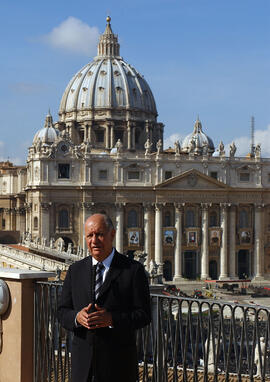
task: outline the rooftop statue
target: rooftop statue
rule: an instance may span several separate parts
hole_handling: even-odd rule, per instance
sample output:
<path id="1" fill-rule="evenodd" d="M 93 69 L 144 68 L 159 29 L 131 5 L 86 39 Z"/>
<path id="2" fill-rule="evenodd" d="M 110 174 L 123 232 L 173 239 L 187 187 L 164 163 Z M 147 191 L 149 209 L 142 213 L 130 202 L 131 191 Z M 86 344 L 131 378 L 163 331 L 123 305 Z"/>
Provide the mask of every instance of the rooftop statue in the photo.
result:
<path id="1" fill-rule="evenodd" d="M 237 149 L 236 146 L 234 142 L 232 142 L 232 144 L 230 146 L 230 157 L 234 157 Z"/>
<path id="2" fill-rule="evenodd" d="M 145 151 L 145 155 L 149 155 L 151 152 L 152 143 L 150 143 L 150 139 L 148 138 L 145 143 L 144 145 Z"/>

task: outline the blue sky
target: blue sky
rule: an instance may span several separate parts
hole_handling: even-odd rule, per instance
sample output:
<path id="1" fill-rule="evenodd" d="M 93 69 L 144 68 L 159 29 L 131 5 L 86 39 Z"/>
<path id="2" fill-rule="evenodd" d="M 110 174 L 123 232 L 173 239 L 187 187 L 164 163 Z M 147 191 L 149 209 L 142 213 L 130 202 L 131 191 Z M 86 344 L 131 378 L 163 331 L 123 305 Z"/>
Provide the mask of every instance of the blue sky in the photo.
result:
<path id="1" fill-rule="evenodd" d="M 1 102 L 0 125 L 0 161 L 9 158 L 18 164 L 25 161 L 27 150 L 36 131 L 42 128 L 49 107 L 55 121 L 62 95 L 71 77 L 96 55 L 96 36 L 104 31 L 108 12 L 112 19 L 112 30 L 118 34 L 121 47 L 120 52 L 124 59 L 144 75 L 153 92 L 159 114 L 158 120 L 165 124 L 165 142 L 172 145 L 176 137 L 181 139 L 192 131 L 197 115 L 201 118 L 204 131 L 212 138 L 216 146 L 222 139 L 226 146 L 234 140 L 238 148 L 236 155 L 244 155 L 249 151 L 250 121 L 251 115 L 255 116 L 255 141 L 262 144 L 263 155 L 270 158 L 270 4 L 269 0 L 141 0 L 131 2 L 118 0 L 97 2 L 78 0 L 74 2 L 60 0 L 41 2 L 29 0 L 19 1 L 2 1 L 0 20 L 1 45 L 0 98 Z"/>

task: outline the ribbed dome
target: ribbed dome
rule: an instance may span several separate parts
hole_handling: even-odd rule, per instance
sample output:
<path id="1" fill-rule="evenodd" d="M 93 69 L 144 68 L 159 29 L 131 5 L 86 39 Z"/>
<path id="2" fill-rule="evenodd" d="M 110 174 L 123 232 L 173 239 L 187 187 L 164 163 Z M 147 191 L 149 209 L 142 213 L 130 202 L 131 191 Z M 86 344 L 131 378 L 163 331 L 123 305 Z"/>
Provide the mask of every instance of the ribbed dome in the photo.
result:
<path id="1" fill-rule="evenodd" d="M 81 112 L 89 110 L 111 109 L 132 110 L 142 111 L 148 114 L 148 119 L 156 118 L 157 112 L 154 98 L 150 88 L 145 80 L 138 71 L 123 60 L 119 55 L 119 47 L 117 35 L 113 34 L 110 24 L 110 18 L 107 18 L 107 25 L 104 34 L 100 36 L 98 48 L 98 53 L 93 62 L 89 63 L 78 72 L 70 81 L 64 93 L 60 104 L 59 115 L 64 115 L 69 112 Z"/>
<path id="2" fill-rule="evenodd" d="M 202 125 L 198 117 L 195 123 L 193 132 L 185 137 L 182 144 L 182 151 L 187 153 L 192 152 L 196 154 L 200 155 L 203 153 L 207 153 L 212 154 L 215 150 L 214 145 L 212 139 L 207 136 L 202 130 Z"/>
<path id="3" fill-rule="evenodd" d="M 59 135 L 59 130 L 55 129 L 53 125 L 53 120 L 51 115 L 50 112 L 49 112 L 45 120 L 44 127 L 37 132 L 34 137 L 33 142 L 34 144 L 38 142 L 39 139 L 42 143 L 51 144 L 55 142 Z"/>

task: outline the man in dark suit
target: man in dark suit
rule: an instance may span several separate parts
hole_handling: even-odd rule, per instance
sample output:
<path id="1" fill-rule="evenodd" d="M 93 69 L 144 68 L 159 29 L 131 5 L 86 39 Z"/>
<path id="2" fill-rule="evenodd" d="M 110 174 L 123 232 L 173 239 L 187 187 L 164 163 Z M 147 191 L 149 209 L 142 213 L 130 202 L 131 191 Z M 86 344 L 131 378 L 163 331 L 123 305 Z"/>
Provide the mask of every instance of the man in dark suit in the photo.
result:
<path id="1" fill-rule="evenodd" d="M 63 288 L 58 314 L 59 319 L 63 327 L 74 332 L 74 337 L 72 345 L 72 382 L 135 382 L 137 378 L 137 360 L 135 334 L 136 329 L 143 327 L 150 323 L 150 300 L 148 283 L 143 266 L 139 263 L 129 259 L 115 250 L 112 246 L 115 235 L 115 231 L 110 218 L 102 214 L 96 214 L 88 218 L 85 224 L 85 237 L 91 256 L 86 258 L 71 265 L 67 273 Z"/>

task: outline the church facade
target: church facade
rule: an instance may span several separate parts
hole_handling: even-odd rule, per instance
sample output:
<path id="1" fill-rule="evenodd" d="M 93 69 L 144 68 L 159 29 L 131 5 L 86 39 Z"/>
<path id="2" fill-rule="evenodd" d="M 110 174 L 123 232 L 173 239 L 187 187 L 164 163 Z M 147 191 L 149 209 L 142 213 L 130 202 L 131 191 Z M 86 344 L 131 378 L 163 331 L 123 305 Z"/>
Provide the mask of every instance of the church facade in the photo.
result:
<path id="1" fill-rule="evenodd" d="M 167 280 L 180 281 L 184 279 L 217 279 L 221 280 L 247 278 L 258 280 L 267 279 L 270 269 L 270 160 L 261 158 L 260 146 L 253 147 L 250 154 L 245 158 L 236 156 L 236 148 L 233 143 L 227 156 L 222 141 L 218 148 L 218 156 L 213 156 L 215 149 L 213 142 L 205 133 L 201 121 L 197 119 L 191 132 L 182 143 L 176 142 L 173 148 L 163 149 L 163 124 L 159 122 L 154 97 L 148 84 L 141 74 L 121 57 L 117 35 L 112 32 L 110 18 L 107 18 L 107 26 L 100 38 L 97 55 L 94 60 L 76 73 L 69 83 L 63 95 L 60 105 L 58 122 L 54 123 L 49 113 L 46 118 L 44 127 L 37 132 L 29 149 L 26 168 L 0 164 L 0 208 L 3 242 L 5 233 L 28 231 L 33 238 L 60 239 L 85 249 L 84 232 L 84 221 L 94 212 L 106 212 L 116 224 L 115 245 L 118 251 L 128 253 L 141 250 L 147 253 L 147 265 L 154 259 Z"/>

